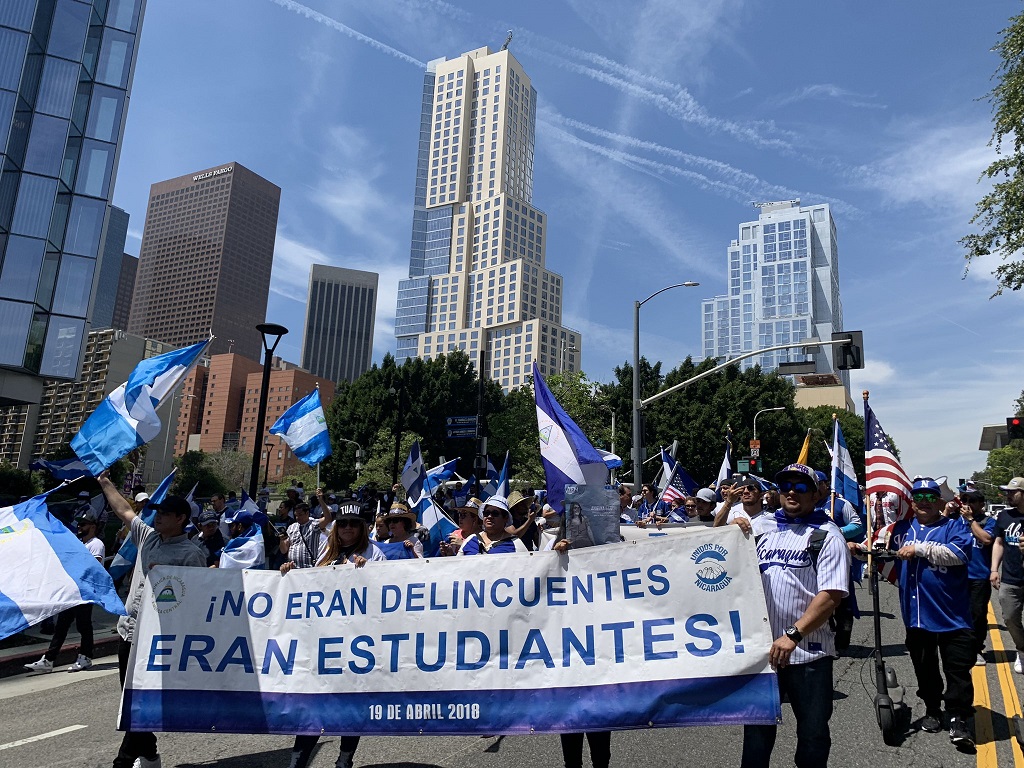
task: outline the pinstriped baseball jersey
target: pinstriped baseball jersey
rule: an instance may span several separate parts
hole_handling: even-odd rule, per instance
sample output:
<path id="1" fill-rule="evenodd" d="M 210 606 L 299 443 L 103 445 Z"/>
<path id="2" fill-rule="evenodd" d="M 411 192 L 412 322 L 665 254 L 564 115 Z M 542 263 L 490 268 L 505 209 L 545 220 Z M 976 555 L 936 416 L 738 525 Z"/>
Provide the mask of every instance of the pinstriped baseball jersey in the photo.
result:
<path id="1" fill-rule="evenodd" d="M 816 526 L 793 522 L 779 523 L 773 515 L 762 514 L 752 522 L 761 574 L 773 636 L 777 638 L 800 618 L 818 593 L 827 590 L 848 593 L 850 558 L 845 541 L 837 526 L 829 521 Z M 790 664 L 804 664 L 826 656 L 835 656 L 835 635 L 827 623 L 803 637 L 790 657 Z M 819 527 L 827 534 L 815 567 L 808 551 L 811 534 Z"/>

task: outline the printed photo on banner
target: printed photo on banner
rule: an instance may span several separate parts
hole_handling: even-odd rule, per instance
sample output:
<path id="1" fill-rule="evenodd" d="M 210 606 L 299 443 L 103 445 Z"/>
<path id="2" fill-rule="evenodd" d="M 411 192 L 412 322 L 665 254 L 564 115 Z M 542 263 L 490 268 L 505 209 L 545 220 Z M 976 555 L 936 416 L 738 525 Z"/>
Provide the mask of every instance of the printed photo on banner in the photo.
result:
<path id="1" fill-rule="evenodd" d="M 587 546 L 615 543 L 621 542 L 619 528 L 619 505 L 617 491 L 610 486 L 580 485 L 565 485 L 564 537 L 572 541 L 572 548 L 576 549 Z"/>

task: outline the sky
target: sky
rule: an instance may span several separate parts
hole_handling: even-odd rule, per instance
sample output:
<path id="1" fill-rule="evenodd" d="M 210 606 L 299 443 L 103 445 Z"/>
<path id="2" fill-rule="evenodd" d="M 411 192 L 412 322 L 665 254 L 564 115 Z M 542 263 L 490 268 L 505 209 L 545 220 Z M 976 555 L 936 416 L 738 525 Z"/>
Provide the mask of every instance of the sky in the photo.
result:
<path id="1" fill-rule="evenodd" d="M 1020 3 L 1004 1 L 914 3 L 856 4 L 798 0 L 541 0 L 454 2 L 435 0 L 148 0 L 113 202 L 131 215 L 127 252 L 138 255 L 150 184 L 229 162 L 240 163 L 282 187 L 268 319 L 292 329 L 277 348 L 282 357 L 299 363 L 309 266 L 322 263 L 380 273 L 373 361 L 394 350 L 393 326 L 397 285 L 407 272 L 421 93 L 425 62 L 483 47 L 498 50 L 512 29 L 511 47 L 539 94 L 533 204 L 548 214 L 547 266 L 565 277 L 563 321 L 583 334 L 582 367 L 592 381 L 612 381 L 614 367 L 632 359 L 632 303 L 673 282 L 700 281 L 700 287 L 668 291 L 641 309 L 641 353 L 670 370 L 688 356 L 701 357 L 700 300 L 726 291 L 726 250 L 741 222 L 757 218 L 751 202 L 800 198 L 805 206 L 828 201 L 836 223 L 845 328 L 863 330 L 866 368 L 851 375 L 854 400 L 868 388 L 873 411 L 899 448 L 908 473 L 959 478 L 985 467 L 978 447 L 982 425 L 1002 423 L 1024 386 L 1024 315 L 1019 293 L 994 297 L 993 263 L 966 265 L 958 239 L 970 232 L 975 203 L 986 192 L 978 177 L 992 159 L 990 90 L 999 61 L 992 47 Z"/>

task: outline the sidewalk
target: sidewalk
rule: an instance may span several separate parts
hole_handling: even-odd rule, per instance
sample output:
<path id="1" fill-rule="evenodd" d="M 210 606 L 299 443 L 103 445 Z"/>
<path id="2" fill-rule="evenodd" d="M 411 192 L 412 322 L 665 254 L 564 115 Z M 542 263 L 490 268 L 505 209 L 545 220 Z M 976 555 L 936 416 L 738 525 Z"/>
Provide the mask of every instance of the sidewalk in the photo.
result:
<path id="1" fill-rule="evenodd" d="M 46 651 L 49 645 L 51 636 L 39 631 L 39 624 L 15 636 L 22 641 L 10 647 L 0 648 L 0 679 L 22 673 L 29 674 L 23 668 L 24 664 L 38 660 Z M 117 616 L 109 613 L 98 606 L 94 606 L 92 617 L 94 630 L 94 659 L 116 653 L 119 636 L 116 630 Z M 77 658 L 80 645 L 80 637 L 73 623 L 55 665 L 55 671 L 62 672 Z"/>

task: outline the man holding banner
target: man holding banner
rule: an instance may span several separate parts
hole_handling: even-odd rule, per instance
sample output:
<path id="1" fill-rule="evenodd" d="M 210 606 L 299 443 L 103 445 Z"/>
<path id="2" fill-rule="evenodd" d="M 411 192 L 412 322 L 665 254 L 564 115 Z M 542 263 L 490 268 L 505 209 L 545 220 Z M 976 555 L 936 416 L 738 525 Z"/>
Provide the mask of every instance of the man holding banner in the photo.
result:
<path id="1" fill-rule="evenodd" d="M 131 539 L 138 551 L 131 583 L 125 603 L 128 615 L 120 618 L 117 627 L 121 639 L 118 648 L 120 680 L 123 687 L 134 637 L 134 632 L 147 576 L 156 565 L 170 565 L 206 568 L 206 552 L 187 538 L 184 530 L 189 522 L 192 507 L 180 496 L 168 496 L 156 505 L 156 513 L 152 527 L 144 522 L 121 495 L 105 470 L 97 478 L 108 504 L 121 521 L 129 527 Z M 126 730 L 118 753 L 113 763 L 113 768 L 160 768 L 156 736 L 150 732 Z"/>
<path id="2" fill-rule="evenodd" d="M 848 590 L 850 559 L 843 536 L 824 510 L 815 508 L 820 495 L 814 471 L 804 464 L 790 464 L 775 476 L 781 495 L 782 508 L 773 515 L 760 515 L 752 523 L 772 634 L 775 638 L 768 657 L 777 674 L 780 690 L 788 694 L 798 724 L 795 763 L 798 768 L 809 768 L 827 765 L 831 744 L 829 721 L 833 708 L 833 657 L 835 653 L 835 637 L 827 622 Z M 777 730 L 775 725 L 745 725 L 741 768 L 768 768 Z"/>

